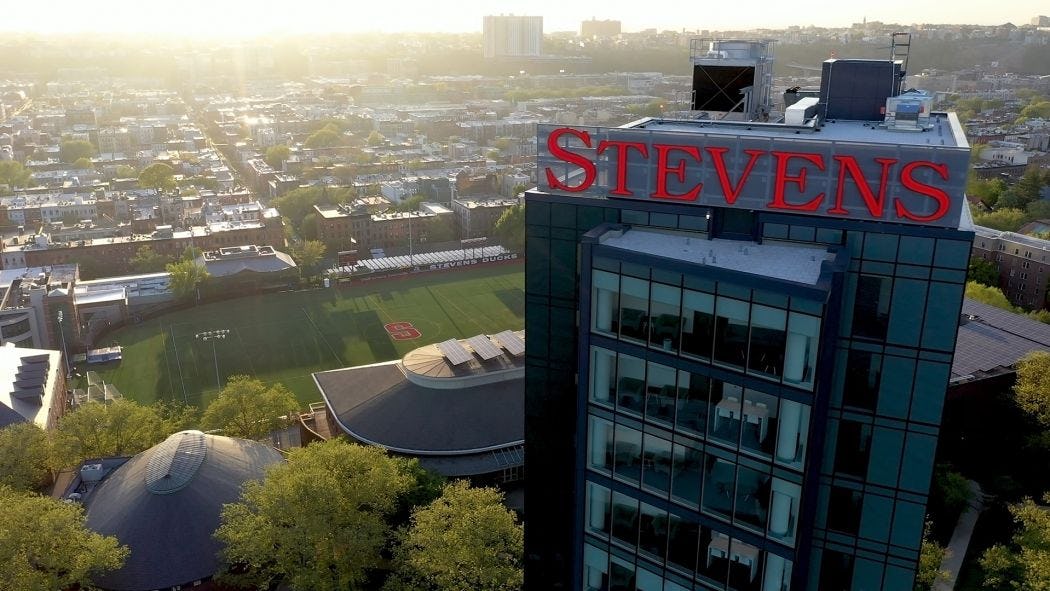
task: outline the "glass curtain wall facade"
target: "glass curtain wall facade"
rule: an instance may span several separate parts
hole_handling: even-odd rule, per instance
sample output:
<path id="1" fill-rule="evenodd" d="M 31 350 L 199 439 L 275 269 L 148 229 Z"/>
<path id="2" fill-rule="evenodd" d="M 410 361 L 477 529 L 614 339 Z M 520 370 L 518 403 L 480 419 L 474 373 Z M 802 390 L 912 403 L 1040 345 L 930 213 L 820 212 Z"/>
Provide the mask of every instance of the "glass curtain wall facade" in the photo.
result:
<path id="1" fill-rule="evenodd" d="M 912 587 L 945 388 L 947 384 L 972 234 L 960 230 L 760 212 L 741 212 L 661 203 L 610 201 L 531 192 L 527 195 L 526 326 L 530 336 L 526 374 L 526 445 L 529 451 L 529 476 L 526 483 L 526 589 L 639 590 L 734 589 L 751 591 L 905 589 Z M 747 268 L 723 268 L 607 246 L 601 236 L 615 229 L 659 233 L 696 240 L 733 239 L 744 245 L 785 244 L 830 253 L 814 286 L 773 279 Z"/>

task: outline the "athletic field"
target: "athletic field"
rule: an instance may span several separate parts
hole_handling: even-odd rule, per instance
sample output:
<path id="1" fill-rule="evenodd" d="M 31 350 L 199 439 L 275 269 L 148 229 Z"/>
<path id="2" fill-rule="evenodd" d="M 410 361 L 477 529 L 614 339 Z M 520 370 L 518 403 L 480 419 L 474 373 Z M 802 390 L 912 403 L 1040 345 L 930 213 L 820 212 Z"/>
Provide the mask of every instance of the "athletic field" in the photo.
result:
<path id="1" fill-rule="evenodd" d="M 126 397 L 146 404 L 158 400 L 179 400 L 204 408 L 229 375 L 249 374 L 265 382 L 283 382 L 304 404 L 321 399 L 309 374 L 317 371 L 394 359 L 419 346 L 443 340 L 524 328 L 523 265 L 507 265 L 442 273 L 431 273 L 340 288 L 269 294 L 213 303 L 175 312 L 109 333 L 98 346 L 118 344 L 124 348 L 121 363 L 93 367 L 106 382 L 115 384 Z M 227 330 L 226 338 L 206 340 L 195 337 L 198 332 Z"/>

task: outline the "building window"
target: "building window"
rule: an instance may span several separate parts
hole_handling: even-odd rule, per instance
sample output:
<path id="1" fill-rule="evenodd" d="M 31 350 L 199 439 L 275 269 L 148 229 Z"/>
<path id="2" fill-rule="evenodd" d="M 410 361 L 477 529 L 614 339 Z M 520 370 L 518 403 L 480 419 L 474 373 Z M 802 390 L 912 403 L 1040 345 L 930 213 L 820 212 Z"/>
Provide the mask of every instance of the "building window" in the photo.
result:
<path id="1" fill-rule="evenodd" d="M 825 549 L 822 556 L 819 587 L 820 591 L 850 591 L 853 566 L 853 556 L 835 551 Z"/>
<path id="2" fill-rule="evenodd" d="M 701 472 L 703 464 L 703 454 L 700 450 L 676 444 L 673 446 L 672 463 L 672 479 L 671 496 L 673 500 L 695 508 L 699 505 L 700 494 Z"/>
<path id="3" fill-rule="evenodd" d="M 751 307 L 751 328 L 749 348 L 748 366 L 749 372 L 760 373 L 769 376 L 778 377 L 782 374 L 784 365 L 784 352 L 787 339 L 786 328 L 787 314 L 785 310 L 755 304 Z"/>
<path id="4" fill-rule="evenodd" d="M 7 339 L 23 335 L 30 331 L 30 322 L 28 318 L 24 318 L 21 320 L 11 324 L 0 326 L 0 334 L 5 339 Z"/>
<path id="5" fill-rule="evenodd" d="M 769 507 L 769 520 L 767 532 L 770 537 L 790 544 L 794 543 L 797 529 L 801 495 L 801 486 L 775 477 L 772 480 Z"/>
<path id="6" fill-rule="evenodd" d="M 608 553 L 589 544 L 585 544 L 584 551 L 584 591 L 596 591 L 608 589 L 609 580 L 608 573 Z"/>
<path id="7" fill-rule="evenodd" d="M 711 403 L 712 412 L 710 416 L 709 428 L 708 432 L 711 439 L 721 441 L 735 448 L 739 443 L 742 418 L 742 408 L 743 388 L 739 385 L 713 380 L 712 384 Z"/>
<path id="8" fill-rule="evenodd" d="M 681 346 L 682 352 L 687 355 L 707 359 L 711 358 L 714 327 L 714 296 L 707 293 L 685 290 L 683 296 L 682 340 Z"/>
<path id="9" fill-rule="evenodd" d="M 733 503 L 735 488 L 737 466 L 731 462 L 708 454 L 706 461 L 703 483 L 702 512 L 727 519 L 732 519 Z"/>
<path id="10" fill-rule="evenodd" d="M 673 514 L 669 514 L 669 521 L 668 554 L 667 558 L 668 566 L 691 574 L 696 570 L 697 562 L 697 553 L 699 537 L 699 525 L 689 521 Z"/>
<path id="11" fill-rule="evenodd" d="M 615 395 L 616 358 L 614 352 L 596 347 L 592 347 L 590 391 L 590 400 L 596 402 L 610 406 L 614 405 Z"/>
<path id="12" fill-rule="evenodd" d="M 641 454 L 642 432 L 622 424 L 616 424 L 615 429 L 614 476 L 638 484 L 640 478 L 642 458 Z"/>
<path id="13" fill-rule="evenodd" d="M 716 308 L 714 357 L 716 361 L 729 365 L 743 368 L 746 361 L 748 338 L 748 303 L 743 301 L 725 297 L 718 297 Z"/>
<path id="14" fill-rule="evenodd" d="M 676 424 L 679 430 L 697 435 L 701 435 L 704 431 L 707 420 L 708 400 L 711 379 L 703 375 L 680 371 L 678 379 L 678 397 L 676 403 Z"/>
<path id="15" fill-rule="evenodd" d="M 779 414 L 777 418 L 776 452 L 774 459 L 776 463 L 783 464 L 796 469 L 801 469 L 804 463 L 808 436 L 808 426 L 810 415 L 810 407 L 799 402 L 785 399 L 781 399 L 779 406 Z"/>
<path id="16" fill-rule="evenodd" d="M 784 382 L 809 389 L 813 387 L 814 383 L 817 348 L 819 337 L 820 319 L 814 316 L 791 312 L 789 318 L 787 339 L 784 360 L 783 376 Z"/>
<path id="17" fill-rule="evenodd" d="M 644 449 L 642 457 L 642 486 L 650 488 L 665 493 L 670 490 L 672 465 L 672 447 L 671 442 L 653 435 L 644 434 Z"/>
<path id="18" fill-rule="evenodd" d="M 870 425 L 858 423 L 853 421 L 844 420 L 840 422 L 836 450 L 834 468 L 836 472 L 864 478 L 867 473 L 872 433 L 872 429 Z"/>
<path id="19" fill-rule="evenodd" d="M 586 524 L 588 532 L 605 540 L 609 540 L 610 530 L 611 493 L 609 489 L 588 481 L 587 486 Z"/>
<path id="20" fill-rule="evenodd" d="M 860 523 L 862 494 L 858 491 L 840 487 L 831 487 L 827 513 L 827 525 L 828 529 L 852 535 L 857 535 Z"/>
<path id="21" fill-rule="evenodd" d="M 589 467 L 594 470 L 608 474 L 613 468 L 615 452 L 613 424 L 609 421 L 591 415 L 589 423 Z"/>
<path id="22" fill-rule="evenodd" d="M 649 329 L 649 345 L 666 350 L 677 350 L 683 321 L 679 305 L 681 297 L 681 289 L 653 282 L 652 287 Z"/>
<path id="23" fill-rule="evenodd" d="M 620 309 L 619 320 L 620 335 L 631 340 L 645 341 L 645 331 L 649 318 L 648 313 L 649 281 L 630 277 L 621 277 Z"/>
<path id="24" fill-rule="evenodd" d="M 742 430 L 740 444 L 741 449 L 770 460 L 773 454 L 776 440 L 776 428 L 778 412 L 778 397 L 751 390 L 745 390 L 742 411 Z"/>
<path id="25" fill-rule="evenodd" d="M 617 409 L 639 415 L 643 412 L 645 381 L 645 362 L 633 357 L 621 354 L 617 366 Z"/>
<path id="26" fill-rule="evenodd" d="M 734 522 L 738 525 L 764 533 L 769 515 L 770 475 L 742 465 L 738 467 L 734 501 Z"/>
<path id="27" fill-rule="evenodd" d="M 668 512 L 642 502 L 640 506 L 639 531 L 639 548 L 641 552 L 655 557 L 658 562 L 662 563 L 666 555 L 668 531 Z"/>
<path id="28" fill-rule="evenodd" d="M 882 340 L 886 338 L 892 287 L 892 279 L 887 277 L 868 275 L 861 275 L 858 279 L 856 300 L 854 308 L 853 321 L 853 333 L 858 336 Z"/>
<path id="29" fill-rule="evenodd" d="M 638 511 L 639 501 L 625 494 L 614 492 L 612 496 L 612 536 L 615 541 L 633 548 L 637 545 L 638 527 Z"/>
<path id="30" fill-rule="evenodd" d="M 602 271 L 594 270 L 592 278 L 592 331 L 608 334 L 615 334 L 618 330 L 617 314 L 619 307 L 619 275 Z"/>
<path id="31" fill-rule="evenodd" d="M 879 389 L 881 380 L 881 355 L 865 351 L 849 350 L 845 369 L 846 375 L 843 392 L 843 404 L 849 406 L 872 411 L 876 410 Z"/>
<path id="32" fill-rule="evenodd" d="M 666 366 L 650 362 L 648 368 L 645 415 L 648 419 L 669 425 L 673 423 L 674 419 L 676 386 L 675 381 L 676 374 L 674 369 Z"/>

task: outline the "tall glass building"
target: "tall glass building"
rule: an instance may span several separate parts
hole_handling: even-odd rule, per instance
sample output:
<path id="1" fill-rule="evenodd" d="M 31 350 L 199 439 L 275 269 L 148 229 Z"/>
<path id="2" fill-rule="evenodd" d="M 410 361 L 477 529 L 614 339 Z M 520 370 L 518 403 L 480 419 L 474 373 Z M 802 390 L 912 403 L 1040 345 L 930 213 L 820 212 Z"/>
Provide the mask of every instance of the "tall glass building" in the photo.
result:
<path id="1" fill-rule="evenodd" d="M 919 127 L 904 131 L 885 119 L 834 120 L 816 115 L 791 124 L 646 119 L 620 128 L 541 126 L 538 133 L 540 186 L 527 193 L 526 351 L 526 588 L 530 590 L 906 590 L 912 588 L 973 233 L 963 194 L 970 150 L 955 116 L 892 103 L 891 114 L 926 111 Z"/>

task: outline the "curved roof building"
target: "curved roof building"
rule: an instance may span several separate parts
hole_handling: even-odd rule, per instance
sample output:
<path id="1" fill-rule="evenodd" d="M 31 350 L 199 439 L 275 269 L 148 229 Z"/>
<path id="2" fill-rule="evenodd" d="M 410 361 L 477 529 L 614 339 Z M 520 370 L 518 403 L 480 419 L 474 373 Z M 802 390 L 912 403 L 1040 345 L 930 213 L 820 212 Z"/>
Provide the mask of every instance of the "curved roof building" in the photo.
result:
<path id="1" fill-rule="evenodd" d="M 412 350 L 401 360 L 315 373 L 314 380 L 339 428 L 354 440 L 383 447 L 394 453 L 418 458 L 423 466 L 448 476 L 476 476 L 500 473 L 520 467 L 523 463 L 524 415 L 524 331 L 505 331 L 497 335 L 480 335 L 461 341 L 454 339 Z"/>
<path id="2" fill-rule="evenodd" d="M 218 571 L 221 543 L 212 536 L 219 525 L 222 505 L 238 500 L 243 482 L 263 478 L 267 467 L 282 460 L 281 455 L 271 447 L 257 442 L 206 434 L 199 431 L 184 431 L 172 435 L 163 442 L 135 456 L 104 478 L 84 500 L 88 527 L 101 534 L 114 536 L 131 550 L 123 568 L 96 578 L 95 585 L 113 591 L 140 591 L 192 586 L 209 579 Z"/>

